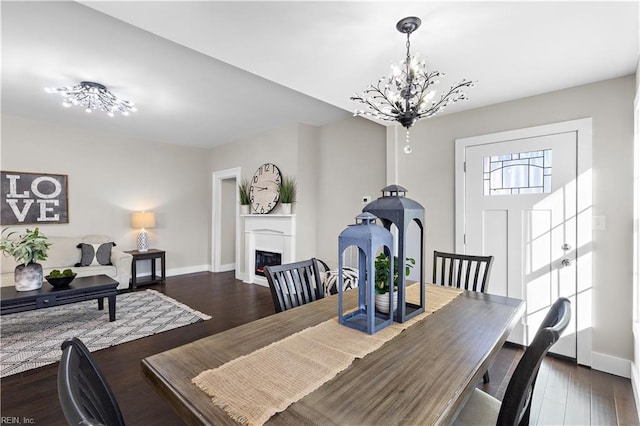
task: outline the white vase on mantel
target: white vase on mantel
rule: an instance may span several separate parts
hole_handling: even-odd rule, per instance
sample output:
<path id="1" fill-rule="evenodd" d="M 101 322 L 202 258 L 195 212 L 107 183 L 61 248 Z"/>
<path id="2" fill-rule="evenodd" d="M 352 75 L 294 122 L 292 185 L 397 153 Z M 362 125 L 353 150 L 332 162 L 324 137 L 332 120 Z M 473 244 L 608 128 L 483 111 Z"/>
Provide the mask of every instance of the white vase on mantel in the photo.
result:
<path id="1" fill-rule="evenodd" d="M 292 204 L 290 203 L 282 203 L 282 210 L 283 214 L 290 215 L 292 212 Z"/>
<path id="2" fill-rule="evenodd" d="M 251 214 L 250 213 L 250 205 L 240 205 L 240 214 L 245 215 Z"/>

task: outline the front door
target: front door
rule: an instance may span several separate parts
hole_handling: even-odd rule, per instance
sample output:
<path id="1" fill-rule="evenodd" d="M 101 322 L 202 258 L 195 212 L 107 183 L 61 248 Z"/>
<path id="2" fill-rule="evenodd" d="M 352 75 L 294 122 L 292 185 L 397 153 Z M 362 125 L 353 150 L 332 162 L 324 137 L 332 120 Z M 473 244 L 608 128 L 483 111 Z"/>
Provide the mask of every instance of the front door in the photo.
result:
<path id="1" fill-rule="evenodd" d="M 512 333 L 509 340 L 515 343 L 529 345 L 549 307 L 560 296 L 570 298 L 574 312 L 571 323 L 552 351 L 571 358 L 576 358 L 576 286 L 577 205 L 577 131 L 556 133 L 506 140 L 497 139 L 486 143 L 463 147 L 466 171 L 464 175 L 464 251 L 468 254 L 495 255 L 488 293 L 524 299 L 526 303 L 526 312 L 522 322 Z"/>

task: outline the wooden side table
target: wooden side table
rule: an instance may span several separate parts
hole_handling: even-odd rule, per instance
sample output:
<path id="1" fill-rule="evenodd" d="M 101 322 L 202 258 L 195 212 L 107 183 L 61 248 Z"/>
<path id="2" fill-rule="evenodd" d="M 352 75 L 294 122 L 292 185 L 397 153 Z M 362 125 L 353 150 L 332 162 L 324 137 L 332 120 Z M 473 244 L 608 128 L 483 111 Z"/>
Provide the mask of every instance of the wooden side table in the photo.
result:
<path id="1" fill-rule="evenodd" d="M 125 251 L 133 256 L 132 267 L 131 288 L 135 288 L 139 285 L 143 285 L 159 283 L 164 284 L 166 279 L 165 250 L 149 249 L 148 251 L 142 252 L 137 250 Z M 136 263 L 142 260 L 151 260 L 151 274 L 150 278 L 144 277 L 138 280 Z M 156 276 L 156 259 L 160 259 L 161 272 L 160 276 Z"/>

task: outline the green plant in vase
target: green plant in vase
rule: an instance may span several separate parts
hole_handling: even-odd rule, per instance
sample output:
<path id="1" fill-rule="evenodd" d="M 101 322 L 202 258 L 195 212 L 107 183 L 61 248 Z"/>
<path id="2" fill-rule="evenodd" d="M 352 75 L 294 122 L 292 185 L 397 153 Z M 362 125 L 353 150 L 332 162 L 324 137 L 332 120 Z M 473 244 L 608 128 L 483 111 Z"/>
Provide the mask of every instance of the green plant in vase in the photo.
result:
<path id="1" fill-rule="evenodd" d="M 376 258 L 374 263 L 375 273 L 376 307 L 380 312 L 389 313 L 389 301 L 388 294 L 390 290 L 389 282 L 390 272 L 390 258 L 382 251 Z M 399 267 L 398 257 L 394 255 L 394 275 L 393 279 L 394 291 L 397 291 L 398 287 L 399 275 L 400 268 Z M 415 263 L 415 259 L 407 257 L 404 267 L 405 276 L 409 275 Z M 394 311 L 397 306 L 397 296 L 394 299 Z"/>
<path id="2" fill-rule="evenodd" d="M 283 210 L 285 214 L 291 214 L 291 204 L 295 201 L 296 195 L 297 185 L 294 177 L 288 176 L 283 176 L 279 189 L 279 200 L 283 205 Z"/>
<path id="3" fill-rule="evenodd" d="M 251 203 L 250 190 L 250 180 L 246 178 L 242 178 L 238 186 L 240 202 L 240 206 L 247 206 L 242 208 L 242 214 L 247 214 L 251 211 L 249 207 Z"/>
<path id="4" fill-rule="evenodd" d="M 33 230 L 26 229 L 25 235 L 17 235 L 16 231 L 8 233 L 0 239 L 0 250 L 4 255 L 13 257 L 18 265 L 14 270 L 15 286 L 18 291 L 28 291 L 37 289 L 42 286 L 43 276 L 42 265 L 37 262 L 46 260 L 51 243 L 47 243 L 47 237 L 40 233 L 37 227 Z M 1 233 L 5 233 L 9 229 L 4 229 Z"/>

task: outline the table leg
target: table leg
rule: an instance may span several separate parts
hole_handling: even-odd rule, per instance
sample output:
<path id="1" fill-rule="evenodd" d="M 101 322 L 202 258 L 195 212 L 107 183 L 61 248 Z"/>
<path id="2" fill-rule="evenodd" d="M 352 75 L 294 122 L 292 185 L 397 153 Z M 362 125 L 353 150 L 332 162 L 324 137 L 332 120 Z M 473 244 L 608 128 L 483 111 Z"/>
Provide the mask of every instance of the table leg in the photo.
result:
<path id="1" fill-rule="evenodd" d="M 161 280 L 162 284 L 164 284 L 166 280 L 166 272 L 165 259 L 165 255 L 163 252 L 161 255 Z"/>
<path id="2" fill-rule="evenodd" d="M 104 308 L 104 301 L 102 297 L 97 299 L 98 303 L 98 308 L 99 310 L 103 310 Z"/>
<path id="3" fill-rule="evenodd" d="M 156 258 L 152 258 L 151 261 L 151 280 L 154 281 L 156 280 Z"/>
<path id="4" fill-rule="evenodd" d="M 131 287 L 133 289 L 135 289 L 137 284 L 136 280 L 137 274 L 137 262 L 135 258 L 134 258 L 132 262 L 132 268 Z"/>
<path id="5" fill-rule="evenodd" d="M 109 316 L 109 321 L 111 322 L 115 321 L 116 317 L 116 295 L 114 294 L 115 295 L 108 296 Z"/>

